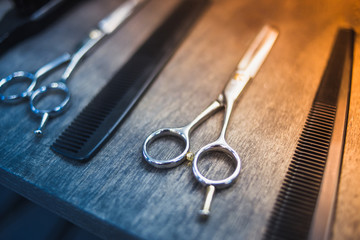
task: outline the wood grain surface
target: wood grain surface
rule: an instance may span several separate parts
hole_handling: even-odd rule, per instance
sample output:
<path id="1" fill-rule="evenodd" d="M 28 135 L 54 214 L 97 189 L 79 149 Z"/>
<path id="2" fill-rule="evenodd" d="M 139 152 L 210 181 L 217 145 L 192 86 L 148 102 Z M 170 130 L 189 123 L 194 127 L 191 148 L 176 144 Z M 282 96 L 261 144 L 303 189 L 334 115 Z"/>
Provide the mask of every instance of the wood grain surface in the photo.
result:
<path id="1" fill-rule="evenodd" d="M 0 183 L 82 227 L 104 238 L 135 237 L 149 239 L 261 239 L 282 181 L 289 164 L 299 136 L 327 62 L 338 27 L 351 27 L 360 32 L 360 3 L 356 1 L 333 1 L 229 0 L 214 0 L 166 67 L 110 140 L 90 162 L 79 164 L 54 154 L 49 148 L 54 140 L 107 82 L 116 71 L 177 4 L 178 0 L 150 0 L 127 24 L 105 41 L 83 62 L 69 81 L 69 87 L 72 92 L 72 104 L 66 113 L 49 121 L 42 138 L 37 138 L 32 134 L 41 120 L 32 114 L 27 103 L 17 104 L 0 104 Z M 241 176 L 231 188 L 215 192 L 210 218 L 206 221 L 199 220 L 198 213 L 204 201 L 205 189 L 194 179 L 190 165 L 184 164 L 172 170 L 156 169 L 144 162 L 141 153 L 142 143 L 151 132 L 161 127 L 182 126 L 189 122 L 217 97 L 248 46 L 264 24 L 269 24 L 281 31 L 278 40 L 256 77 L 245 90 L 234 109 L 227 134 L 228 143 L 237 151 L 242 160 Z M 119 3 L 114 0 L 90 0 L 73 9 L 51 27 L 14 48 L 0 58 L 0 76 L 6 76 L 17 69 L 33 71 L 66 51 L 71 51 L 95 24 Z M 360 234 L 360 158 L 360 118 L 360 40 L 356 37 L 355 56 L 347 137 L 332 235 L 332 239 L 360 239 Z M 217 138 L 222 124 L 222 114 L 218 114 L 199 127 L 192 135 L 191 151 L 195 152 L 202 146 Z M 204 164 L 204 171 L 214 174 L 227 174 L 222 170 L 229 167 L 221 161 Z M 57 79 L 61 73 L 46 79 L 43 84 Z"/>

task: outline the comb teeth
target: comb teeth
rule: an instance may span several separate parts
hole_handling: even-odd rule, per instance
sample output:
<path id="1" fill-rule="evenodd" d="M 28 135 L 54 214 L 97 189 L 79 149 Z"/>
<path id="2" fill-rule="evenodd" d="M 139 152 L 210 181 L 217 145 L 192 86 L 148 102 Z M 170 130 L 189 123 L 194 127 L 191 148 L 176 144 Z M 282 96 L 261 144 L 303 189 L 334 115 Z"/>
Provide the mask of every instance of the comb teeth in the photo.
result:
<path id="1" fill-rule="evenodd" d="M 336 111 L 336 107 L 318 102 L 314 102 L 307 119 L 288 170 L 279 193 L 263 239 L 306 239 L 307 237 L 313 214 L 320 188 L 330 144 L 333 127 Z"/>

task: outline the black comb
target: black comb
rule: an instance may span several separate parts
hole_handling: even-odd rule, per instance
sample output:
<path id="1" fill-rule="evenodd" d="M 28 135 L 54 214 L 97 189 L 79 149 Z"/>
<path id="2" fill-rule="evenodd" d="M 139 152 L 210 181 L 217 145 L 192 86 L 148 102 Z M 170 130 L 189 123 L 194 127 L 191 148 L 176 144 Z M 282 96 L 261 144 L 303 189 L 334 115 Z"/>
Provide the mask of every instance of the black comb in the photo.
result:
<path id="1" fill-rule="evenodd" d="M 185 0 L 180 3 L 173 12 L 153 33 L 124 65 L 114 76 L 110 81 L 82 111 L 58 138 L 51 147 L 52 150 L 69 158 L 77 160 L 86 160 L 93 156 L 99 149 L 124 118 L 165 65 L 190 29 L 193 24 L 203 11 L 208 4 L 208 0 Z"/>
<path id="2" fill-rule="evenodd" d="M 339 29 L 333 49 L 306 122 L 298 141 L 296 149 L 274 206 L 263 239 L 328 239 L 335 200 L 345 138 L 351 77 L 353 52 L 354 32 L 348 29 Z"/>

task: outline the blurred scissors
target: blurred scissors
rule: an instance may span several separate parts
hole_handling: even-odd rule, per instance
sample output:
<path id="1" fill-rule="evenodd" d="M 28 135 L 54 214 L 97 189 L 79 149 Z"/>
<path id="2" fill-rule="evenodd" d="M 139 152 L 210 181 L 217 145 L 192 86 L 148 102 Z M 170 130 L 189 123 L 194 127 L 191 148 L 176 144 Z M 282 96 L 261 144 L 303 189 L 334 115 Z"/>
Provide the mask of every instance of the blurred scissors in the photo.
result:
<path id="1" fill-rule="evenodd" d="M 214 102 L 212 103 L 189 124 L 183 127 L 177 128 L 165 128 L 157 130 L 147 137 L 143 145 L 143 155 L 146 161 L 153 166 L 159 168 L 169 168 L 174 167 L 182 163 L 189 151 L 190 142 L 189 135 L 193 129 L 194 129 L 218 110 L 225 108 L 225 113 L 223 125 L 219 138 L 215 141 L 201 148 L 196 154 L 193 161 L 193 173 L 195 177 L 199 182 L 207 187 L 207 194 L 204 206 L 200 213 L 202 216 L 208 216 L 210 212 L 210 206 L 215 189 L 215 187 L 220 188 L 224 188 L 230 186 L 236 179 L 239 175 L 241 167 L 241 161 L 239 156 L 234 149 L 229 146 L 225 140 L 225 135 L 234 103 L 244 88 L 248 81 L 254 77 L 273 46 L 278 35 L 278 31 L 266 25 L 260 32 L 255 39 L 240 62 L 234 75 L 227 84 L 222 92 Z M 235 163 L 235 171 L 228 177 L 221 180 L 212 180 L 205 177 L 200 173 L 198 166 L 198 161 L 207 152 L 222 152 L 229 156 Z M 149 155 L 148 148 L 155 140 L 166 136 L 174 136 L 180 138 L 185 144 L 185 149 L 180 155 L 172 159 L 163 160 L 154 158 Z"/>
<path id="2" fill-rule="evenodd" d="M 65 54 L 42 67 L 34 74 L 22 71 L 15 72 L 0 81 L 0 101 L 5 102 L 15 102 L 25 98 L 29 98 L 31 111 L 42 118 L 39 128 L 33 132 L 37 135 L 42 135 L 42 130 L 49 117 L 55 116 L 64 110 L 70 99 L 70 94 L 66 82 L 77 65 L 87 52 L 95 46 L 101 39 L 110 34 L 128 18 L 132 15 L 136 8 L 147 0 L 128 0 L 116 8 L 113 12 L 98 23 L 98 28 L 91 30 L 87 38 L 76 52 L 71 57 L 69 54 Z M 45 75 L 45 74 L 66 62 L 70 62 L 61 77 L 60 81 L 53 82 L 46 86 L 42 86 L 35 90 L 34 90 L 39 78 Z M 37 102 L 47 94 L 54 91 L 63 93 L 65 97 L 59 105 L 51 109 L 40 109 L 35 106 Z M 31 83 L 26 90 L 19 94 L 9 95 L 5 95 L 6 88 L 20 81 L 26 81 Z"/>

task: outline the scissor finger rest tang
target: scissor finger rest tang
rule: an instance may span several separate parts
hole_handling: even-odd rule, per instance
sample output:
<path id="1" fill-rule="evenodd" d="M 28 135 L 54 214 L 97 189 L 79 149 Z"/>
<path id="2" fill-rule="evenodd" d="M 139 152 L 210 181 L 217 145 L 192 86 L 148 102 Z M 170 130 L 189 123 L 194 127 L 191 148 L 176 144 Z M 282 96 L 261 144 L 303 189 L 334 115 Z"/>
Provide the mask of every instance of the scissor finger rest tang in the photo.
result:
<path id="1" fill-rule="evenodd" d="M 238 177 L 240 173 L 241 167 L 241 160 L 239 156 L 234 149 L 233 149 L 226 143 L 224 139 L 218 139 L 217 141 L 209 144 L 200 149 L 197 153 L 194 158 L 192 167 L 193 173 L 197 181 L 198 181 L 203 185 L 207 187 L 206 198 L 204 204 L 203 209 L 199 211 L 200 215 L 203 217 L 208 217 L 210 214 L 210 208 L 213 196 L 216 188 L 223 189 L 231 186 L 235 182 Z M 235 166 L 233 173 L 229 176 L 223 179 L 219 180 L 213 180 L 205 177 L 201 172 L 198 167 L 199 161 L 203 156 L 212 152 L 221 152 L 227 155 L 233 162 Z"/>
<path id="2" fill-rule="evenodd" d="M 41 117 L 42 119 L 40 125 L 37 130 L 33 131 L 38 136 L 42 134 L 42 129 L 45 125 L 49 117 L 52 117 L 57 115 L 64 111 L 70 100 L 70 93 L 68 88 L 66 84 L 62 82 L 54 82 L 46 86 L 43 86 L 37 89 L 30 97 L 30 107 L 33 113 Z M 36 107 L 36 103 L 41 100 L 41 98 L 45 96 L 46 95 L 51 94 L 51 92 L 56 92 L 60 93 L 65 96 L 64 97 L 60 103 L 56 106 L 52 108 L 47 109 L 43 109 Z"/>
<path id="3" fill-rule="evenodd" d="M 231 113 L 236 100 L 248 82 L 255 76 L 271 49 L 277 37 L 278 32 L 269 26 L 265 26 L 257 36 L 239 64 L 235 73 L 217 99 L 211 104 L 189 124 L 182 128 L 167 128 L 156 131 L 145 140 L 143 147 L 143 155 L 145 160 L 154 167 L 163 168 L 175 167 L 185 160 L 185 156 L 188 152 L 190 147 L 189 138 L 191 131 L 220 109 L 224 108 L 225 113 L 222 130 L 218 139 L 202 148 L 196 154 L 193 161 L 193 173 L 197 181 L 206 186 L 207 186 L 207 194 L 203 209 L 199 212 L 203 216 L 208 216 L 210 213 L 210 206 L 216 188 L 224 188 L 228 187 L 236 181 L 240 173 L 241 167 L 241 161 L 239 155 L 226 143 L 225 136 Z M 235 164 L 235 171 L 228 177 L 221 180 L 211 180 L 202 175 L 198 167 L 199 159 L 203 157 L 206 153 L 212 152 L 222 152 L 229 156 Z M 186 144 L 185 150 L 178 157 L 168 160 L 161 160 L 152 158 L 147 151 L 149 146 L 154 140 L 167 135 L 172 135 L 181 138 Z"/>

